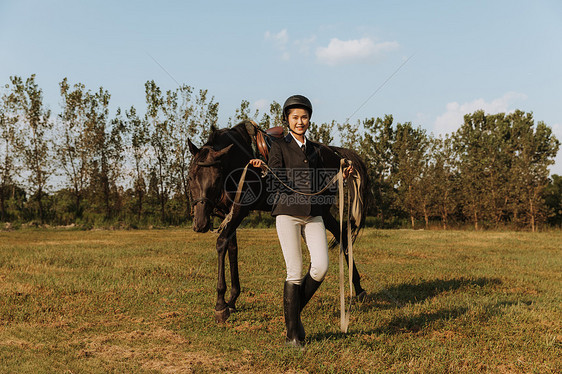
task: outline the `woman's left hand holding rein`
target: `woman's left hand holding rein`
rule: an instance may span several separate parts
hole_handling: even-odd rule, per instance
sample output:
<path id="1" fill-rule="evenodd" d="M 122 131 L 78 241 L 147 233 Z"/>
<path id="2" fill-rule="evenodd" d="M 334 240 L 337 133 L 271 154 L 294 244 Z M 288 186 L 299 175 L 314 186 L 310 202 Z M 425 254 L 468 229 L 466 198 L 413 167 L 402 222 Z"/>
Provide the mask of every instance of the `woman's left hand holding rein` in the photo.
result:
<path id="1" fill-rule="evenodd" d="M 353 174 L 354 170 L 353 165 L 351 165 L 349 166 L 343 170 L 343 178 L 346 179 L 352 174 Z"/>

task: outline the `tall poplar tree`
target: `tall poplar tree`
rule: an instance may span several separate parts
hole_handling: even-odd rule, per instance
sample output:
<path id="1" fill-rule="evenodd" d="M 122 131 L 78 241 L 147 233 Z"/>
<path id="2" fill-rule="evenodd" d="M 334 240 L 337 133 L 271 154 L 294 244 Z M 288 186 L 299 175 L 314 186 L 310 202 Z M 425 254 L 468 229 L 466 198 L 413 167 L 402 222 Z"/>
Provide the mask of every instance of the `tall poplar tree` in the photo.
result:
<path id="1" fill-rule="evenodd" d="M 147 109 L 145 117 L 150 127 L 150 140 L 152 161 L 150 166 L 151 170 L 152 178 L 156 178 L 155 184 L 151 182 L 155 189 L 160 208 L 160 217 L 162 222 L 167 222 L 166 203 L 169 197 L 172 180 L 171 171 L 171 158 L 170 151 L 172 144 L 170 135 L 171 131 L 171 126 L 169 121 L 162 117 L 162 113 L 164 102 L 164 98 L 160 89 L 153 80 L 145 82 L 145 90 Z"/>
<path id="2" fill-rule="evenodd" d="M 548 185 L 549 168 L 554 162 L 560 143 L 553 134 L 551 128 L 541 121 L 535 126 L 532 113 L 526 113 L 518 110 L 506 116 L 511 125 L 513 138 L 516 139 L 514 157 L 510 177 L 510 184 L 516 193 L 513 213 L 518 215 L 522 212 L 528 225 L 532 231 L 536 231 L 538 223 L 546 220 L 548 214 L 544 199 L 545 189 Z"/>
<path id="3" fill-rule="evenodd" d="M 393 144 L 393 153 L 395 168 L 393 175 L 393 179 L 394 185 L 398 192 L 398 202 L 400 207 L 406 211 L 409 216 L 412 228 L 415 228 L 415 220 L 421 210 L 423 212 L 424 203 L 425 204 L 421 182 L 425 166 L 428 143 L 428 139 L 425 130 L 419 128 L 415 128 L 408 122 L 403 124 L 397 124 L 395 140 Z"/>
<path id="4" fill-rule="evenodd" d="M 45 196 L 49 178 L 53 170 L 51 150 L 50 131 L 53 127 L 50 118 L 51 111 L 44 107 L 42 91 L 35 81 L 34 73 L 24 83 L 21 77 L 10 77 L 15 101 L 18 109 L 18 119 L 22 142 L 19 148 L 24 168 L 27 173 L 27 185 L 32 194 L 30 200 L 36 202 L 40 221 L 44 224 L 46 217 L 46 213 L 43 200 Z"/>
<path id="5" fill-rule="evenodd" d="M 486 128 L 486 118 L 483 111 L 478 111 L 472 114 L 464 116 L 464 124 L 454 133 L 454 149 L 458 156 L 456 168 L 457 166 L 461 177 L 460 181 L 462 197 L 462 205 L 464 213 L 474 225 L 475 230 L 478 230 L 481 226 L 486 206 L 486 200 L 485 196 L 487 191 L 486 178 L 489 168 L 489 158 L 488 149 L 482 145 L 485 140 L 482 135 L 489 132 Z"/>
<path id="6" fill-rule="evenodd" d="M 262 117 L 260 121 L 260 126 L 265 129 L 269 128 L 283 125 L 282 120 L 282 106 L 278 102 L 274 101 L 270 104 L 269 112 L 265 112 Z"/>
<path id="7" fill-rule="evenodd" d="M 16 165 L 17 159 L 17 148 L 20 141 L 16 130 L 17 116 L 14 96 L 4 92 L 0 98 L 0 221 L 5 221 L 9 220 L 6 204 L 10 194 L 10 190 L 15 186 L 15 179 L 17 175 L 17 169 Z"/>
<path id="8" fill-rule="evenodd" d="M 56 138 L 56 154 L 74 198 L 75 219 L 81 217 L 82 213 L 82 203 L 90 175 L 88 170 L 91 154 L 89 134 L 86 130 L 86 112 L 89 98 L 89 94 L 86 90 L 84 85 L 80 83 L 76 84 L 71 88 L 66 77 L 60 84 L 60 91 L 62 98 L 62 111 L 59 115 L 58 134 Z"/>
<path id="9" fill-rule="evenodd" d="M 432 202 L 432 212 L 441 218 L 442 227 L 446 230 L 449 226 L 449 218 L 454 212 L 458 203 L 458 173 L 455 167 L 455 155 L 452 146 L 452 140 L 448 135 L 443 138 L 433 138 L 431 144 L 431 158 L 428 170 L 428 178 L 431 188 L 429 192 L 430 198 Z"/>
<path id="10" fill-rule="evenodd" d="M 88 152 L 90 152 L 89 173 L 89 193 L 91 202 L 101 208 L 106 220 L 115 215 L 113 211 L 115 200 L 111 197 L 115 197 L 118 181 L 121 176 L 122 163 L 124 158 L 122 137 L 125 127 L 119 108 L 115 118 L 111 119 L 109 113 L 110 93 L 101 86 L 98 91 L 88 95 L 88 104 L 86 112 L 86 126 L 85 130 L 88 141 Z"/>
<path id="11" fill-rule="evenodd" d="M 393 144 L 396 136 L 393 123 L 393 116 L 387 115 L 383 118 L 374 118 L 366 119 L 361 123 L 364 129 L 364 133 L 358 151 L 366 163 L 372 185 L 373 202 L 370 213 L 380 218 L 383 223 L 393 215 L 392 209 L 396 196 L 392 180 L 392 176 L 395 171 L 393 152 Z"/>
<path id="12" fill-rule="evenodd" d="M 139 117 L 133 105 L 125 114 L 126 118 L 126 124 L 127 132 L 130 136 L 129 145 L 129 152 L 133 159 L 133 166 L 129 175 L 132 179 L 133 188 L 136 199 L 136 214 L 138 222 L 142 220 L 144 198 L 146 193 L 146 180 L 148 173 L 148 162 L 146 161 L 147 147 L 149 140 L 149 130 L 146 121 Z"/>

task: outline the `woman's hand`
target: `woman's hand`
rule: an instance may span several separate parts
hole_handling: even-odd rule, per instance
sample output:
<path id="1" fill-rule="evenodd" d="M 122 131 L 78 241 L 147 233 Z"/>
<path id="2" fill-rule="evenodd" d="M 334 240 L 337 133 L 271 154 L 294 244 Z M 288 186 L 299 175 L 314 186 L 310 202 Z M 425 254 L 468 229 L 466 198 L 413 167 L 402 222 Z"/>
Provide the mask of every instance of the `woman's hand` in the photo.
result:
<path id="1" fill-rule="evenodd" d="M 250 159 L 250 164 L 254 167 L 262 167 L 260 168 L 265 169 L 265 164 L 262 160 L 258 159 L 252 159 L 251 161 Z"/>
<path id="2" fill-rule="evenodd" d="M 352 165 L 349 166 L 343 170 L 343 178 L 345 179 L 349 177 L 354 171 L 354 169 Z"/>

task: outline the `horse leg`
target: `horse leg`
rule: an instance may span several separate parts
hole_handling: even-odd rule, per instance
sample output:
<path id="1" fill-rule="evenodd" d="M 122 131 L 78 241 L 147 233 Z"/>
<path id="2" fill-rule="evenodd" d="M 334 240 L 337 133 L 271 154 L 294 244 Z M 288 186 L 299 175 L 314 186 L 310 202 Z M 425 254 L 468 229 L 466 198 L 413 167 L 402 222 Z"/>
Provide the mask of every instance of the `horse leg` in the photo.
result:
<path id="1" fill-rule="evenodd" d="M 229 309 L 224 297 L 226 292 L 225 269 L 225 259 L 228 243 L 228 238 L 224 238 L 221 234 L 217 240 L 216 246 L 218 257 L 218 271 L 217 294 L 217 299 L 215 309 L 215 318 L 216 322 L 221 323 L 225 322 L 230 315 Z"/>
<path id="2" fill-rule="evenodd" d="M 247 209 L 236 210 L 229 223 L 224 227 L 217 240 L 218 266 L 217 301 L 215 308 L 215 318 L 218 323 L 226 322 L 230 315 L 230 306 L 234 307 L 235 302 L 240 292 L 239 276 L 237 258 L 237 251 L 236 230 L 243 219 L 249 212 Z M 227 304 L 225 301 L 226 286 L 225 273 L 225 258 L 227 250 L 229 254 L 230 267 L 232 283 L 231 298 Z"/>
<path id="3" fill-rule="evenodd" d="M 236 233 L 235 231 L 228 243 L 228 252 L 230 268 L 231 278 L 231 283 L 230 298 L 227 303 L 230 311 L 231 312 L 237 311 L 236 310 L 235 304 L 237 299 L 240 294 L 240 285 L 238 267 L 238 251 Z"/>
<path id="4" fill-rule="evenodd" d="M 340 227 L 338 221 L 328 212 L 323 215 L 324 224 L 326 228 L 331 232 L 337 242 L 339 243 L 340 233 Z M 366 296 L 366 291 L 362 288 L 360 280 L 360 276 L 356 266 L 355 261 L 353 261 L 353 266 L 352 283 L 353 283 L 356 296 L 361 299 Z M 348 242 L 347 231 L 346 223 L 344 223 L 343 230 L 343 248 L 347 249 Z M 348 265 L 349 265 L 349 259 L 348 255 L 345 251 L 344 256 Z"/>

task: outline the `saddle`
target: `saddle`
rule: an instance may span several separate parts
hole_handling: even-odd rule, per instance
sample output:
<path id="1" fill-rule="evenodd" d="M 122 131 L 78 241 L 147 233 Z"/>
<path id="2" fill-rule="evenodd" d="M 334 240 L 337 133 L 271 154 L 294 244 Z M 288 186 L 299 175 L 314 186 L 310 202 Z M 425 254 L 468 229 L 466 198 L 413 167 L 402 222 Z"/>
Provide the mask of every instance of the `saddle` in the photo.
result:
<path id="1" fill-rule="evenodd" d="M 251 137 L 253 141 L 253 147 L 255 146 L 254 152 L 257 150 L 261 156 L 267 162 L 268 158 L 269 151 L 274 140 L 279 139 L 283 137 L 283 127 L 279 126 L 273 127 L 266 130 L 262 130 L 255 121 L 250 120 L 246 122 L 246 129 L 248 133 Z"/>

